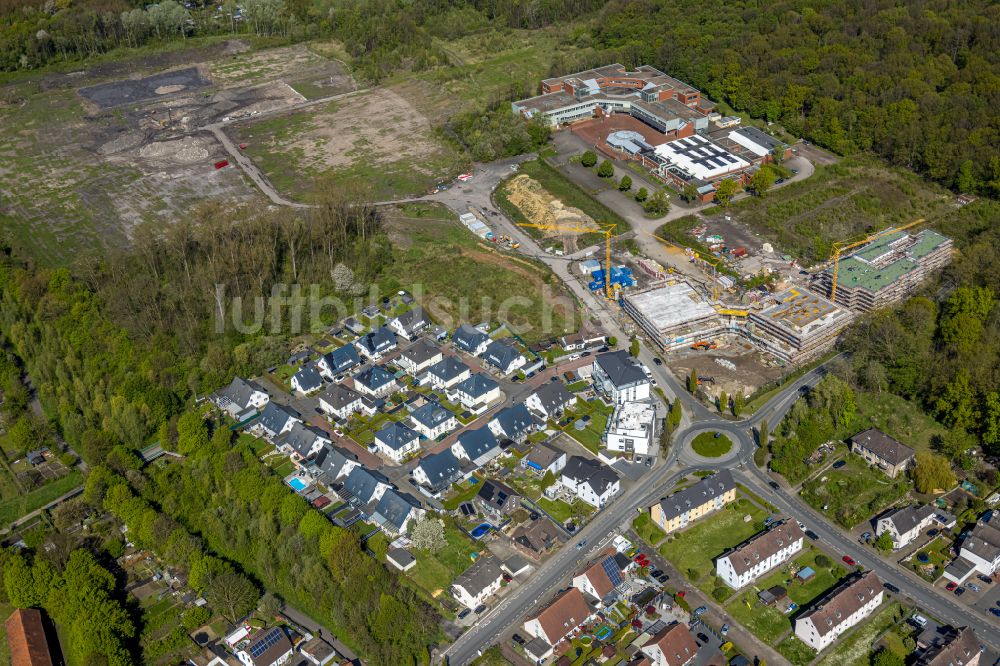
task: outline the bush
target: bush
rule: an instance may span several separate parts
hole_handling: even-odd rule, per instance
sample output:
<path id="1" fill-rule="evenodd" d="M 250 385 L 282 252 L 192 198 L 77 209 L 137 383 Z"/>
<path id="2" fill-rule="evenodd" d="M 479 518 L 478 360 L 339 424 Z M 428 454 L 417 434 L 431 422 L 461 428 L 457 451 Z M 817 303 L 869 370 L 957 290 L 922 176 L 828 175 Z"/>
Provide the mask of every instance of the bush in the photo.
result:
<path id="1" fill-rule="evenodd" d="M 580 162 L 582 166 L 587 167 L 592 167 L 596 165 L 597 161 L 597 156 L 595 152 L 588 150 L 581 155 Z"/>
<path id="2" fill-rule="evenodd" d="M 712 594 L 713 598 L 719 603 L 723 603 L 729 598 L 730 594 L 729 588 L 722 586 L 720 586 L 713 589 Z"/>
<path id="3" fill-rule="evenodd" d="M 627 174 L 621 178 L 618 185 L 618 189 L 623 192 L 626 192 L 630 190 L 632 186 L 632 180 Z"/>
<path id="4" fill-rule="evenodd" d="M 823 554 L 818 554 L 815 559 L 815 564 L 820 567 L 824 568 L 828 568 L 832 566 L 832 561 L 827 555 Z"/>
<path id="5" fill-rule="evenodd" d="M 611 178 L 614 174 L 614 169 L 612 163 L 608 160 L 604 160 L 598 168 L 597 175 L 602 178 Z"/>
<path id="6" fill-rule="evenodd" d="M 634 194 L 634 200 L 640 203 L 645 202 L 648 197 L 648 190 L 644 187 L 640 187 L 638 191 Z"/>

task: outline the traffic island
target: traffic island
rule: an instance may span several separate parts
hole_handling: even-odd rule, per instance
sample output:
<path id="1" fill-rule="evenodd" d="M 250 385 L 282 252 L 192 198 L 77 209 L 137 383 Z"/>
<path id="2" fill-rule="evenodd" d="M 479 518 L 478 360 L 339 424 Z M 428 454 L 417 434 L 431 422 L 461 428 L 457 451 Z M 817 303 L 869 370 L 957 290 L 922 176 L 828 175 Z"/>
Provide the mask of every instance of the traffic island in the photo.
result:
<path id="1" fill-rule="evenodd" d="M 720 432 L 703 432 L 696 436 L 692 442 L 691 446 L 694 453 L 704 458 L 719 458 L 724 456 L 732 450 L 733 444 L 731 438 Z"/>

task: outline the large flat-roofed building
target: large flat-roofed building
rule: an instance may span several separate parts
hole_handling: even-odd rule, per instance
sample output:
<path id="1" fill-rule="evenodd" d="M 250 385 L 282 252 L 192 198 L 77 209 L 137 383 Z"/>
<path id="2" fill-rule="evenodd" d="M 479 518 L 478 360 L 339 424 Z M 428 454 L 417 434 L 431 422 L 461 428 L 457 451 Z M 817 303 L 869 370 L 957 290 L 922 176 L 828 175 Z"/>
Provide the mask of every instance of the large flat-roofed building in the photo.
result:
<path id="1" fill-rule="evenodd" d="M 741 173 L 751 166 L 751 162 L 738 157 L 731 152 L 702 136 L 696 135 L 678 139 L 656 146 L 654 151 L 661 161 L 655 172 L 662 176 L 675 175 L 686 181 L 691 179 L 704 182 L 714 181 L 730 175 Z"/>
<path id="2" fill-rule="evenodd" d="M 726 330 L 716 310 L 703 300 L 687 282 L 678 282 L 640 292 L 624 294 L 622 300 L 623 307 L 636 321 L 651 338 L 667 351 L 690 344 L 696 340 L 717 335 Z"/>
<path id="3" fill-rule="evenodd" d="M 629 455 L 634 454 L 647 455 L 653 447 L 653 443 L 656 430 L 656 410 L 654 404 L 646 402 L 625 402 L 617 405 L 611 419 L 607 422 L 606 445 L 608 450 Z"/>
<path id="4" fill-rule="evenodd" d="M 617 63 L 564 76 L 542 80 L 540 95 L 513 103 L 514 110 L 528 117 L 541 117 L 554 126 L 592 117 L 596 114 L 627 113 L 641 120 L 662 133 L 679 137 L 692 135 L 696 130 L 708 129 L 708 115 L 713 106 L 702 99 L 700 91 L 648 65 L 639 66 L 635 71 L 629 71 L 622 65 Z"/>
<path id="5" fill-rule="evenodd" d="M 792 288 L 770 297 L 771 303 L 759 311 L 749 312 L 748 329 L 752 339 L 774 355 L 789 362 L 797 362 L 819 354 L 833 346 L 841 332 L 853 318 L 852 313 L 826 299 L 803 289 Z"/>
<path id="6" fill-rule="evenodd" d="M 902 231 L 886 233 L 840 260 L 835 298 L 837 303 L 856 311 L 866 312 L 896 303 L 915 291 L 931 272 L 947 265 L 951 260 L 953 245 L 952 239 L 930 229 L 913 234 Z M 832 266 L 818 275 L 814 287 L 822 294 L 829 296 L 832 290 Z"/>

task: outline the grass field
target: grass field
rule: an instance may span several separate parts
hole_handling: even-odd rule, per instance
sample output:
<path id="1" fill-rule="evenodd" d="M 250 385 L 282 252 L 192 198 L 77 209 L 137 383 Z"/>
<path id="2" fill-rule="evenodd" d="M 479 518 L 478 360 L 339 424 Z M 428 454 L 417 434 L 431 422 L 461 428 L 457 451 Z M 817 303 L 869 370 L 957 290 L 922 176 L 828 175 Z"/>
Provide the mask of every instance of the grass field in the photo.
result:
<path id="1" fill-rule="evenodd" d="M 789 567 L 784 567 L 755 582 L 726 606 L 727 611 L 740 623 L 766 643 L 773 644 L 792 631 L 792 624 L 789 617 L 774 607 L 759 604 L 757 600 L 757 591 L 779 585 L 786 588 L 789 598 L 801 607 L 806 605 L 824 593 L 838 582 L 845 572 L 841 567 L 831 560 L 830 566 L 821 566 L 816 563 L 816 557 L 820 553 L 810 546 L 793 560 L 796 570 L 809 566 L 816 570 L 816 575 L 806 582 L 800 582 L 792 576 Z"/>
<path id="2" fill-rule="evenodd" d="M 608 418 L 613 414 L 613 409 L 596 400 L 591 402 L 578 400 L 574 408 L 566 410 L 565 416 L 574 419 L 570 423 L 563 427 L 563 431 L 596 455 L 600 449 Z M 586 416 L 590 417 L 581 431 L 575 427 L 576 420 Z"/>
<path id="3" fill-rule="evenodd" d="M 777 646 L 778 652 L 788 659 L 793 666 L 805 666 L 811 662 L 816 656 L 816 652 L 811 648 L 795 636 L 789 636 Z"/>
<path id="4" fill-rule="evenodd" d="M 870 158 L 852 157 L 830 166 L 818 166 L 813 177 L 771 191 L 762 199 L 750 197 L 736 203 L 728 209 L 734 220 L 747 225 L 774 242 L 781 251 L 811 262 L 827 258 L 833 241 L 856 237 L 869 231 L 950 212 L 954 209 L 951 195 L 944 190 L 928 183 L 916 175 L 899 169 L 891 169 Z"/>
<path id="5" fill-rule="evenodd" d="M 78 470 L 74 469 L 68 475 L 56 480 L 22 496 L 16 497 L 0 503 L 0 525 L 8 525 L 15 520 L 49 503 L 77 487 L 83 483 L 83 474 Z"/>
<path id="6" fill-rule="evenodd" d="M 445 526 L 446 545 L 436 553 L 419 550 L 415 550 L 417 564 L 406 574 L 435 598 L 442 591 L 446 592 L 453 580 L 473 563 L 471 555 L 482 550 L 453 525 L 446 521 Z"/>
<path id="7" fill-rule="evenodd" d="M 916 404 L 901 397 L 887 392 L 879 394 L 859 392 L 856 401 L 858 407 L 859 431 L 872 427 L 879 429 L 918 451 L 927 451 L 931 449 L 931 442 L 935 436 L 944 436 L 947 432 L 947 428 L 933 419 Z"/>
<path id="8" fill-rule="evenodd" d="M 435 207 L 433 214 L 417 218 L 400 213 L 389 213 L 387 230 L 396 247 L 392 264 L 384 267 L 379 287 L 386 295 L 403 288 L 415 294 L 426 294 L 421 302 L 437 323 L 452 331 L 463 322 L 505 319 L 509 327 L 529 343 L 577 330 L 579 317 L 576 305 L 559 280 L 547 267 L 529 260 L 504 254 L 491 245 L 482 242 L 454 221 L 454 215 Z"/>
<path id="9" fill-rule="evenodd" d="M 801 496 L 812 506 L 845 527 L 851 528 L 873 515 L 878 513 L 903 496 L 910 489 L 906 479 L 890 479 L 879 471 L 870 469 L 863 459 L 852 454 L 846 457 L 847 464 L 840 469 L 827 469 L 822 475 L 807 482 L 802 487 Z"/>
<path id="10" fill-rule="evenodd" d="M 696 436 L 692 443 L 692 448 L 696 454 L 708 458 L 714 458 L 722 456 L 729 452 L 732 447 L 732 442 L 728 436 L 719 433 L 705 432 Z"/>
<path id="11" fill-rule="evenodd" d="M 851 634 L 835 644 L 832 651 L 828 653 L 818 662 L 816 666 L 868 666 L 872 647 L 877 637 L 902 620 L 903 610 L 899 602 L 893 602 L 880 610 L 872 617 L 855 629 Z"/>
<path id="12" fill-rule="evenodd" d="M 714 559 L 730 548 L 740 543 L 759 531 L 766 513 L 745 499 L 739 499 L 713 514 L 699 520 L 691 527 L 673 535 L 659 548 L 659 552 L 668 559 L 695 584 L 714 570 Z M 746 515 L 752 516 L 750 521 L 743 521 Z"/>
<path id="13" fill-rule="evenodd" d="M 633 520 L 632 527 L 638 536 L 654 547 L 659 545 L 666 535 L 652 520 L 648 513 L 643 512 Z"/>

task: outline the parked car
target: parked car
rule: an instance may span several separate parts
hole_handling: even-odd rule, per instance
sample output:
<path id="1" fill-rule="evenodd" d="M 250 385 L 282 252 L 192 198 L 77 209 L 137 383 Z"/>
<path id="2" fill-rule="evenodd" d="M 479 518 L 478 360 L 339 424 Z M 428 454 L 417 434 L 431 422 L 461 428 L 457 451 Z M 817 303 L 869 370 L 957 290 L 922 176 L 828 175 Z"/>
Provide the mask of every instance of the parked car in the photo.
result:
<path id="1" fill-rule="evenodd" d="M 953 591 L 958 587 L 957 583 L 953 582 L 948 582 L 945 588 L 948 591 Z"/>
<path id="2" fill-rule="evenodd" d="M 808 538 L 812 540 L 817 541 L 819 540 L 819 536 L 814 531 L 810 530 L 805 530 L 804 533 Z"/>
<path id="3" fill-rule="evenodd" d="M 663 361 L 658 357 L 654 357 L 653 360 L 654 364 L 658 366 L 662 366 L 663 365 Z"/>
<path id="4" fill-rule="evenodd" d="M 695 617 L 699 617 L 707 612 L 708 610 L 706 606 L 700 606 L 693 611 L 693 616 Z"/>
<path id="5" fill-rule="evenodd" d="M 515 633 L 512 637 L 512 641 L 515 643 L 519 645 L 524 645 L 526 641 L 525 640 L 520 634 Z"/>
<path id="6" fill-rule="evenodd" d="M 981 591 L 981 589 L 977 584 L 973 583 L 969 583 L 965 586 L 973 592 L 977 592 L 977 593 Z"/>
<path id="7" fill-rule="evenodd" d="M 846 461 L 842 460 L 839 460 L 832 465 L 833 469 L 838 469 L 842 468 L 846 465 Z"/>
<path id="8" fill-rule="evenodd" d="M 856 566 L 856 562 L 852 557 L 848 555 L 843 555 L 842 560 L 849 566 Z"/>
<path id="9" fill-rule="evenodd" d="M 666 583 L 669 579 L 669 575 L 665 574 L 666 573 L 661 573 L 660 575 L 656 577 L 656 580 L 661 583 Z"/>
<path id="10" fill-rule="evenodd" d="M 901 592 L 900 591 L 899 588 L 892 584 L 885 582 L 887 583 L 883 583 L 884 588 L 892 592 L 897 594 Z"/>
<path id="11" fill-rule="evenodd" d="M 990 608 L 990 612 L 995 616 L 1000 617 L 1000 609 L 996 608 Z"/>
<path id="12" fill-rule="evenodd" d="M 461 620 L 462 619 L 466 618 L 473 611 L 470 609 L 466 608 L 459 613 L 457 617 Z"/>
<path id="13" fill-rule="evenodd" d="M 709 640 L 707 635 L 704 633 L 699 633 L 698 632 L 697 637 L 701 642 L 703 644 L 707 644 Z"/>
<path id="14" fill-rule="evenodd" d="M 582 540 L 576 545 L 577 549 L 581 549 L 584 548 L 587 543 L 587 540 Z"/>
<path id="15" fill-rule="evenodd" d="M 480 604 L 475 610 L 476 615 L 481 614 L 487 610 L 487 606 L 484 604 Z"/>
<path id="16" fill-rule="evenodd" d="M 581 353 L 580 356 L 581 358 L 588 357 L 591 355 L 591 351 L 588 350 Z"/>
<path id="17" fill-rule="evenodd" d="M 726 623 L 727 624 L 723 624 L 720 630 L 721 635 L 725 636 L 728 634 L 729 628 L 730 628 L 728 624 Z"/>
<path id="18" fill-rule="evenodd" d="M 954 591 L 955 596 L 960 596 L 962 595 L 966 592 L 966 588 L 959 586 L 961 587 L 957 587 Z"/>
<path id="19" fill-rule="evenodd" d="M 981 574 L 977 576 L 979 580 L 987 584 L 991 584 L 993 583 L 993 579 L 991 577 L 984 575 Z"/>
<path id="20" fill-rule="evenodd" d="M 866 531 L 860 536 L 859 541 L 862 543 L 867 543 L 872 537 L 871 531 L 870 533 Z"/>
<path id="21" fill-rule="evenodd" d="M 774 490 L 780 490 L 780 486 L 777 482 L 773 481 L 771 481 L 770 483 L 769 481 L 769 486 Z"/>

